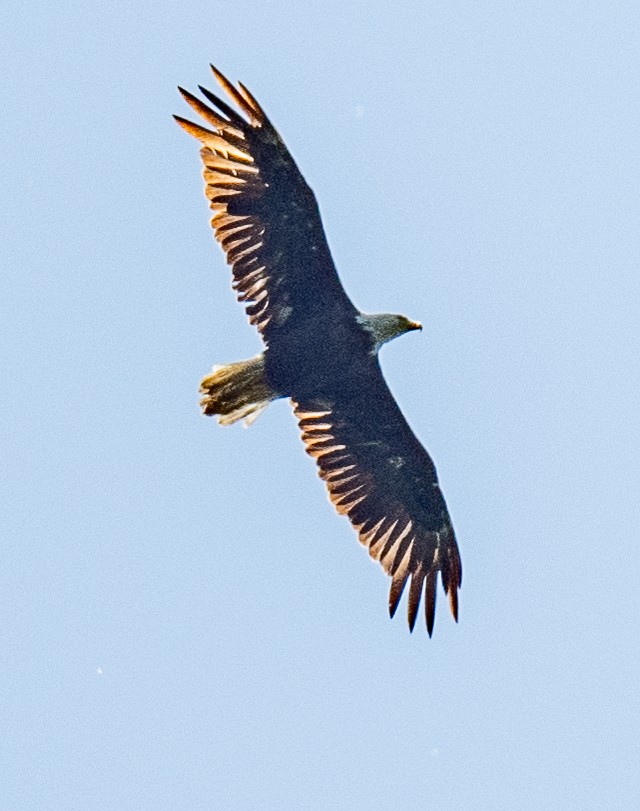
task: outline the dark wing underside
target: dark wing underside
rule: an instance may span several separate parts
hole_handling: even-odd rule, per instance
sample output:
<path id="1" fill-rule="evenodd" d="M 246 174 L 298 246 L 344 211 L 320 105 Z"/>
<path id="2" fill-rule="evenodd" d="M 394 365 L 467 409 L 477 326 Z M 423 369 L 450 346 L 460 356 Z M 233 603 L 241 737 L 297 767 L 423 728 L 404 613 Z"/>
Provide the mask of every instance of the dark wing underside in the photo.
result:
<path id="1" fill-rule="evenodd" d="M 340 282 L 328 248 L 315 196 L 303 178 L 284 143 L 253 96 L 240 83 L 237 89 L 213 67 L 216 78 L 243 115 L 206 89 L 199 88 L 213 106 L 212 108 L 181 88 L 183 97 L 211 128 L 206 128 L 177 116 L 178 123 L 201 142 L 207 196 L 214 214 L 211 224 L 233 270 L 233 285 L 240 300 L 244 301 L 251 323 L 256 325 L 266 342 L 281 328 L 291 329 L 324 309 L 341 307 L 356 313 Z"/>
<path id="2" fill-rule="evenodd" d="M 426 624 L 430 636 L 434 625 L 437 580 L 438 570 L 456 622 L 458 608 L 457 591 L 461 582 L 461 563 L 454 533 L 432 460 L 413 434 L 386 385 L 376 361 L 371 363 L 353 389 L 345 393 L 293 402 L 308 454 L 316 458 L 320 475 L 326 483 L 330 498 L 339 513 L 347 515 L 373 558 L 379 561 L 392 580 L 389 601 L 390 615 L 394 615 L 406 583 L 410 581 L 408 603 L 408 622 L 413 631 L 423 590 Z"/>

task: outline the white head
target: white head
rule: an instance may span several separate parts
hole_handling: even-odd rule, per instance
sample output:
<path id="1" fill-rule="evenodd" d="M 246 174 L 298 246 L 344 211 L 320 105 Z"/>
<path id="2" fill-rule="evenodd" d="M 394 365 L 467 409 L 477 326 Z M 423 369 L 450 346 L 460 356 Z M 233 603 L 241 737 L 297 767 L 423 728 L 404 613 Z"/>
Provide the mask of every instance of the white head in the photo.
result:
<path id="1" fill-rule="evenodd" d="M 403 315 L 397 314 L 382 313 L 378 314 L 370 314 L 360 313 L 358 317 L 358 322 L 374 336 L 376 353 L 384 343 L 409 331 L 418 330 L 422 330 L 422 325 L 418 322 L 412 320 Z"/>

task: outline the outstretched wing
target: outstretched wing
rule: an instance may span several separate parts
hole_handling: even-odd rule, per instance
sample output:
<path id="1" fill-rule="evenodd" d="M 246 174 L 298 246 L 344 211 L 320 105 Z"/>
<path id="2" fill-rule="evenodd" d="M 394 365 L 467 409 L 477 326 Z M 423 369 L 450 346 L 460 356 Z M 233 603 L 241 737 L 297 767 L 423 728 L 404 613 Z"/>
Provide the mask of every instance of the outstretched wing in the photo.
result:
<path id="1" fill-rule="evenodd" d="M 187 91 L 180 88 L 183 97 L 212 128 L 206 128 L 175 115 L 178 124 L 201 142 L 207 196 L 213 211 L 212 226 L 233 270 L 233 285 L 249 316 L 267 343 L 274 332 L 284 327 L 291 329 L 325 308 L 345 307 L 355 311 L 340 282 L 330 254 L 314 194 L 303 178 L 283 141 L 252 94 L 241 84 L 236 88 L 212 66 L 215 77 L 242 114 L 203 87 L 199 88 L 215 109 L 208 106 Z"/>
<path id="2" fill-rule="evenodd" d="M 339 513 L 347 515 L 373 558 L 379 561 L 392 580 L 389 601 L 390 615 L 394 615 L 406 584 L 409 579 L 408 618 L 410 629 L 414 627 L 424 584 L 426 625 L 430 636 L 434 626 L 437 577 L 439 571 L 456 622 L 458 608 L 457 591 L 461 582 L 461 561 L 447 508 L 439 486 L 434 464 L 407 424 L 386 384 L 377 361 L 368 365 L 350 390 L 293 403 L 308 453 L 316 458 L 320 475 L 326 483 L 330 498 Z"/>

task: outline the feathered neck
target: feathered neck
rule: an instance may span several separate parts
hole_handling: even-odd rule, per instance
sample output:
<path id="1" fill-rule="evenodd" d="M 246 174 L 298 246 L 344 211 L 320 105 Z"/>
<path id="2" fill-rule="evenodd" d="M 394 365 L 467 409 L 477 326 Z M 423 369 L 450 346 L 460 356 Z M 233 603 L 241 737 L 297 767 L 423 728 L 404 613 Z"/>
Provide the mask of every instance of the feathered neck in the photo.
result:
<path id="1" fill-rule="evenodd" d="M 357 320 L 359 324 L 373 335 L 375 344 L 374 351 L 377 352 L 383 344 L 396 337 L 409 331 L 416 330 L 421 330 L 422 326 L 419 322 L 413 321 L 405 316 L 398 314 L 383 313 L 373 314 L 359 313 Z"/>

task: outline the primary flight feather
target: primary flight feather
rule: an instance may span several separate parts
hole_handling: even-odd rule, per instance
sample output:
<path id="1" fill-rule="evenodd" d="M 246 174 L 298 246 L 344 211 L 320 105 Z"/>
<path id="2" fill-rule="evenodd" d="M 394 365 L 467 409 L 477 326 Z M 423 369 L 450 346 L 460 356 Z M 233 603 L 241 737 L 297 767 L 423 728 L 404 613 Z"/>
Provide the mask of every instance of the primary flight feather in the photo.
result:
<path id="1" fill-rule="evenodd" d="M 200 86 L 211 107 L 184 89 L 179 90 L 207 127 L 175 115 L 177 122 L 200 142 L 207 198 L 214 213 L 210 223 L 233 271 L 233 286 L 265 343 L 265 351 L 255 358 L 218 367 L 201 382 L 202 410 L 227 425 L 241 419 L 250 424 L 273 399 L 289 397 L 308 453 L 314 457 L 337 512 L 348 516 L 362 543 L 392 578 L 388 608 L 393 616 L 408 581 L 408 623 L 413 631 L 423 591 L 426 626 L 430 636 L 433 631 L 438 571 L 456 622 L 458 611 L 457 592 L 461 582 L 461 563 L 454 533 L 433 462 L 408 425 L 382 375 L 377 356 L 382 343 L 421 326 L 402 315 L 361 313 L 352 303 L 341 284 L 329 250 L 315 198 L 281 138 L 254 97 L 241 83 L 235 87 L 213 67 L 214 75 L 234 106 Z"/>

